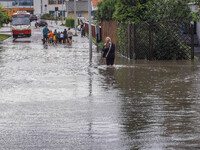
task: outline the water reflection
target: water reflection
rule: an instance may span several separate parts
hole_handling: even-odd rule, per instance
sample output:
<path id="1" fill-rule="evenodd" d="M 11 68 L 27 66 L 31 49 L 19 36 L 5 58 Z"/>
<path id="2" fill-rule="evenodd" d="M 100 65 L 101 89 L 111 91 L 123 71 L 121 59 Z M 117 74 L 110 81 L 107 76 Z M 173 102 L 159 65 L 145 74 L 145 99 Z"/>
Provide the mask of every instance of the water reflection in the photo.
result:
<path id="1" fill-rule="evenodd" d="M 120 116 L 121 132 L 123 135 L 123 140 L 126 145 L 129 145 L 130 149 L 169 149 L 167 148 L 176 149 L 180 149 L 197 148 L 200 139 L 199 132 L 199 126 L 200 121 L 198 116 L 199 112 L 195 105 L 195 104 L 199 105 L 198 99 L 199 95 L 199 70 L 197 65 L 193 65 L 193 62 L 150 62 L 151 64 L 139 61 L 141 62 L 129 62 L 130 65 L 117 65 L 113 68 L 99 69 L 100 74 L 104 76 L 106 86 L 104 88 L 108 89 L 112 87 L 120 89 L 121 105 Z"/>

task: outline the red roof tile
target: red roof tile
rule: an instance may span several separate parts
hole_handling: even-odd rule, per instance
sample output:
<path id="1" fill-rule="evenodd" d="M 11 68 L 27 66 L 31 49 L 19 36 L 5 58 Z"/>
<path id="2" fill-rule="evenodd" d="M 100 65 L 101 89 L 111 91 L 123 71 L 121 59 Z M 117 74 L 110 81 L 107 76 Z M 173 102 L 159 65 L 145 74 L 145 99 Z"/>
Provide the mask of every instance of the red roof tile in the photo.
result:
<path id="1" fill-rule="evenodd" d="M 93 6 L 97 6 L 98 2 L 104 1 L 102 0 L 92 0 L 92 4 Z"/>

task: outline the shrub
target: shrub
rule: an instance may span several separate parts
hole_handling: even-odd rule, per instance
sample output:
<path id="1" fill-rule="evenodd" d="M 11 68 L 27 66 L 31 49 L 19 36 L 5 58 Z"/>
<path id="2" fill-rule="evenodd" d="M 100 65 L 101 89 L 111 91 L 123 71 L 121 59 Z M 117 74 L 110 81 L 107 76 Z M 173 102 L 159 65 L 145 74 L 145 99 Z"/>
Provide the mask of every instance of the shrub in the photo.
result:
<path id="1" fill-rule="evenodd" d="M 49 14 L 45 14 L 41 16 L 41 19 L 52 20 L 54 20 L 54 17 Z"/>
<path id="2" fill-rule="evenodd" d="M 127 24 L 123 23 L 118 23 L 117 32 L 117 38 L 118 46 L 118 50 L 122 55 L 127 56 L 128 56 L 128 51 L 127 53 L 128 48 L 128 44 L 126 43 L 128 43 L 127 34 Z"/>
<path id="3" fill-rule="evenodd" d="M 68 27 L 73 28 L 75 24 L 75 23 L 74 19 L 69 18 L 67 19 L 66 20 L 65 26 L 66 25 Z"/>

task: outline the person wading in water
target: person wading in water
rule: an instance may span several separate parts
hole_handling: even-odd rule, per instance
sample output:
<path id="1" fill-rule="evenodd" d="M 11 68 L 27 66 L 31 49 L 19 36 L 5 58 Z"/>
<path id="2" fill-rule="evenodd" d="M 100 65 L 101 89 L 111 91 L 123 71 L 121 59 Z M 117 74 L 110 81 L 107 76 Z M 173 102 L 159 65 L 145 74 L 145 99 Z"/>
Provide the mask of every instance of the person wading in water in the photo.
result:
<path id="1" fill-rule="evenodd" d="M 111 38 L 110 37 L 106 37 L 105 42 L 105 43 L 102 50 L 103 52 L 103 58 L 107 59 L 106 60 L 106 64 L 108 65 L 112 65 L 111 66 L 114 64 L 115 56 L 115 44 L 111 42 Z"/>

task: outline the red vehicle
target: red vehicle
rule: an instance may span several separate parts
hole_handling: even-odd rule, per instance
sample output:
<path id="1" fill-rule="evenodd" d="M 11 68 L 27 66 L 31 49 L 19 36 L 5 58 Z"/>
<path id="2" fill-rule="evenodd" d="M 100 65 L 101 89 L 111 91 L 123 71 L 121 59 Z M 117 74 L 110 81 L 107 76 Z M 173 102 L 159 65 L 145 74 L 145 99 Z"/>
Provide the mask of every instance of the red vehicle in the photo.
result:
<path id="1" fill-rule="evenodd" d="M 18 12 L 13 14 L 12 17 L 12 28 L 13 38 L 16 38 L 20 36 L 25 36 L 30 37 L 31 35 L 31 28 L 30 17 L 30 13 L 29 13 L 22 11 L 18 11 Z"/>

